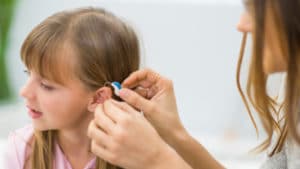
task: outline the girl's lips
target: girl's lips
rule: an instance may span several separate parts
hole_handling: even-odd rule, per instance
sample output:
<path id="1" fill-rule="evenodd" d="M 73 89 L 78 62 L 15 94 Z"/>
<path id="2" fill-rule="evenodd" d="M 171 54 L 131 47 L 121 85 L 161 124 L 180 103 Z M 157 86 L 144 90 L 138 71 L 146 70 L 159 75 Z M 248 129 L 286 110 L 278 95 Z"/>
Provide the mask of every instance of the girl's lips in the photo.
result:
<path id="1" fill-rule="evenodd" d="M 29 106 L 28 108 L 28 113 L 31 118 L 34 119 L 40 118 L 42 116 L 42 112 L 40 112 L 30 108 Z"/>

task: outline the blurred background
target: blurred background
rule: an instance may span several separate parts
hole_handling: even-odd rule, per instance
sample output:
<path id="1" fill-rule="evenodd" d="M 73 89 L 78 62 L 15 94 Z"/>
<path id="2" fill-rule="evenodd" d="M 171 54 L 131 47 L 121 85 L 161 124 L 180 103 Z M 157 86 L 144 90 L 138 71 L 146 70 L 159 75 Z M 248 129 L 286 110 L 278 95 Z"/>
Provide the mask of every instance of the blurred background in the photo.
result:
<path id="1" fill-rule="evenodd" d="M 18 96 L 18 92 L 26 80 L 26 76 L 23 72 L 24 67 L 20 59 L 20 47 L 27 34 L 39 23 L 50 15 L 61 10 L 87 6 L 99 6 L 111 11 L 131 24 L 138 33 L 142 47 L 143 67 L 149 67 L 168 77 L 174 81 L 180 115 L 185 126 L 217 159 L 222 161 L 227 168 L 258 168 L 264 159 L 264 155 L 252 155 L 247 152 L 260 143 L 263 134 L 258 138 L 237 91 L 235 80 L 236 67 L 242 35 L 236 29 L 236 25 L 243 10 L 242 0 L 124 0 L 120 1 L 114 0 L 107 1 L 99 0 L 51 0 L 46 1 L 32 0 L 0 0 L 0 6 L 0 127 L 0 153 L 4 151 L 8 134 L 15 129 L 21 127 L 30 122 L 26 112 L 24 101 Z M 245 87 L 247 71 L 246 65 L 242 69 L 242 85 Z M 250 45 L 247 45 L 245 65 L 249 62 Z M 280 75 L 273 78 L 273 83 L 278 84 L 282 78 Z M 274 91 L 278 89 L 275 84 Z M 250 39 L 247 44 L 252 44 Z"/>

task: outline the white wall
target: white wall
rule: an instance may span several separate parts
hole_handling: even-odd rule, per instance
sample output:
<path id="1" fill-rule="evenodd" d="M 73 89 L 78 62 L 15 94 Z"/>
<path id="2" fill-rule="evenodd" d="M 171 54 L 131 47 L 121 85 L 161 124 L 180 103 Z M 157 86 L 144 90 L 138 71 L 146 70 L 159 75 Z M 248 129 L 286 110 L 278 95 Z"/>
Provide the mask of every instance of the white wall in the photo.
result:
<path id="1" fill-rule="evenodd" d="M 243 9 L 240 0 L 198 1 L 194 0 L 184 1 L 134 1 L 98 1 L 79 0 L 75 1 L 59 0 L 44 1 L 32 0 L 20 0 L 11 33 L 11 42 L 9 52 L 8 64 L 10 68 L 11 77 L 16 93 L 25 81 L 26 76 L 22 73 L 24 68 L 20 61 L 19 56 L 20 47 L 25 37 L 32 28 L 48 16 L 60 10 L 77 7 L 94 5 L 104 7 L 129 21 L 137 30 L 141 38 L 144 50 L 143 55 L 145 65 L 154 69 L 160 72 L 174 81 L 181 116 L 185 125 L 190 131 L 202 133 L 210 133 L 219 134 L 229 130 L 238 134 L 245 133 L 248 135 L 254 135 L 254 131 L 251 126 L 248 116 L 244 109 L 240 98 L 236 89 L 235 80 L 235 71 L 241 38 L 241 34 L 237 32 L 235 26 Z"/>

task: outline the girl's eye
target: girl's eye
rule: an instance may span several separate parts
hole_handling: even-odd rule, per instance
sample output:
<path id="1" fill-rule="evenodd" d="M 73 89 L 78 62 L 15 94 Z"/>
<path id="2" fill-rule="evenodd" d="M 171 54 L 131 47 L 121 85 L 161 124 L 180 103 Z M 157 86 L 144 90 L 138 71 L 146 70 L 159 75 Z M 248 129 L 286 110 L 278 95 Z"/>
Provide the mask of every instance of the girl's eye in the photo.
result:
<path id="1" fill-rule="evenodd" d="M 41 81 L 40 86 L 44 89 L 50 91 L 54 90 L 54 87 L 53 87 L 42 82 Z"/>
<path id="2" fill-rule="evenodd" d="M 30 75 L 30 71 L 28 70 L 24 70 L 23 72 L 28 75 Z"/>

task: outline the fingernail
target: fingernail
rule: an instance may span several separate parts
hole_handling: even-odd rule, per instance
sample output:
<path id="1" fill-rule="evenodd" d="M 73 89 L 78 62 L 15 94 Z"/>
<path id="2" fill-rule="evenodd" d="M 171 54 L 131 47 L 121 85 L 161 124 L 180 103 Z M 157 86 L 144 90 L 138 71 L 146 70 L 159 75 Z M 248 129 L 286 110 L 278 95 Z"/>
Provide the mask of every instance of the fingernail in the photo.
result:
<path id="1" fill-rule="evenodd" d="M 121 97 L 125 97 L 125 99 L 128 95 L 128 89 L 124 88 L 122 88 L 119 92 L 119 93 Z"/>

